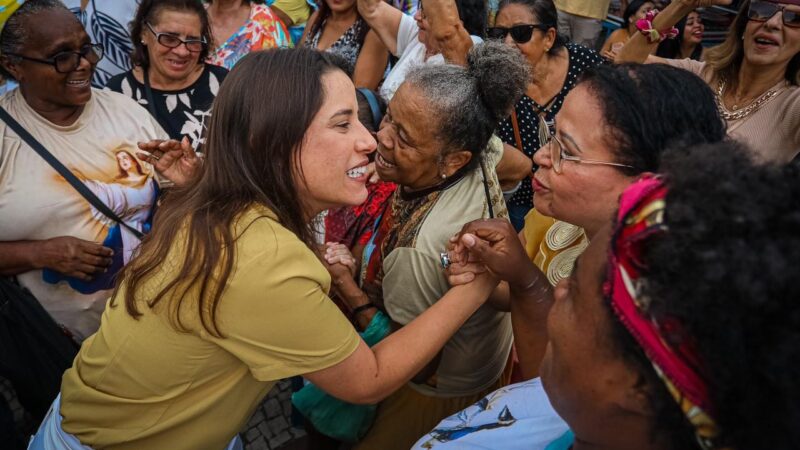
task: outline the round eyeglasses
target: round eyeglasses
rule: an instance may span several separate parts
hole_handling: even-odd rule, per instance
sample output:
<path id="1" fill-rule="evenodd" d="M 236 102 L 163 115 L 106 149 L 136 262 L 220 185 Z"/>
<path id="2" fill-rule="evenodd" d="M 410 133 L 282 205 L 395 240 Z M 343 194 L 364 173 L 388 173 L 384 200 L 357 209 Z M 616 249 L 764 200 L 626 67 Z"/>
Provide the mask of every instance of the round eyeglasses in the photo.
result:
<path id="1" fill-rule="evenodd" d="M 21 54 L 7 53 L 7 55 L 19 58 L 25 60 L 53 66 L 58 73 L 69 73 L 78 69 L 81 58 L 86 59 L 92 65 L 96 64 L 103 58 L 104 52 L 104 47 L 100 44 L 88 44 L 83 46 L 77 51 L 64 51 L 56 54 L 50 58 L 44 59 L 29 57 Z"/>
<path id="2" fill-rule="evenodd" d="M 571 155 L 566 153 L 564 145 L 554 132 L 550 132 L 549 137 L 549 142 L 545 145 L 549 145 L 550 158 L 554 171 L 558 174 L 563 174 L 563 161 L 570 161 L 582 164 L 598 165 L 602 165 L 627 168 L 633 169 L 634 167 L 630 165 L 618 163 L 581 158 L 581 157 Z"/>

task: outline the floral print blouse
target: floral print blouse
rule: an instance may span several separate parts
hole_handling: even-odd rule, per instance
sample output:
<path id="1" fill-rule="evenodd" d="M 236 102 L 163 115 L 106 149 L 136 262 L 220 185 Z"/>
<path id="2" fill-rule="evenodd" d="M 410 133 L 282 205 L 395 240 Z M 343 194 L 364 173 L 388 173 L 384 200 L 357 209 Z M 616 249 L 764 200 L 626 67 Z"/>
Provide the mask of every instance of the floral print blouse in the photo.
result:
<path id="1" fill-rule="evenodd" d="M 229 71 L 243 56 L 252 51 L 263 50 L 278 47 L 292 47 L 291 41 L 283 23 L 276 17 L 267 5 L 251 3 L 251 12 L 248 21 L 224 43 L 219 46 L 206 61 L 207 63 L 227 68 Z"/>

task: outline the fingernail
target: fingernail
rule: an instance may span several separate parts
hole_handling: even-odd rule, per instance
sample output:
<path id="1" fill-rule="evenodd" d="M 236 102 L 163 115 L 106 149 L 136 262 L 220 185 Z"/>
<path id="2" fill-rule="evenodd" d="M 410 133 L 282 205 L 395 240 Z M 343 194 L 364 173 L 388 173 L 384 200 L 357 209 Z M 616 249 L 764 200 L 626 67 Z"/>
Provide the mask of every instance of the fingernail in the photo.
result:
<path id="1" fill-rule="evenodd" d="M 468 247 L 472 247 L 476 244 L 476 240 L 473 236 L 469 234 L 465 234 L 463 237 L 463 241 L 466 246 Z"/>

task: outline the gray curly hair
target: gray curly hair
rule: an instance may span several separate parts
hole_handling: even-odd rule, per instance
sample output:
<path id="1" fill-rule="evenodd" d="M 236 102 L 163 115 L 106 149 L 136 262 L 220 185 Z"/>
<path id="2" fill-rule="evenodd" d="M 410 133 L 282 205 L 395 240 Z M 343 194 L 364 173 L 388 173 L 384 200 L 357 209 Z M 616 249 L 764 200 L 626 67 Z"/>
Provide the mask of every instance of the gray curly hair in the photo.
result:
<path id="1" fill-rule="evenodd" d="M 455 151 L 468 150 L 474 155 L 468 168 L 477 167 L 480 157 L 499 121 L 505 118 L 525 91 L 529 78 L 529 66 L 518 51 L 499 42 L 487 42 L 473 46 L 468 54 L 466 67 L 451 64 L 418 66 L 410 71 L 405 82 L 414 86 L 429 101 L 432 120 L 439 120 L 438 137 L 445 145 L 442 155 Z"/>

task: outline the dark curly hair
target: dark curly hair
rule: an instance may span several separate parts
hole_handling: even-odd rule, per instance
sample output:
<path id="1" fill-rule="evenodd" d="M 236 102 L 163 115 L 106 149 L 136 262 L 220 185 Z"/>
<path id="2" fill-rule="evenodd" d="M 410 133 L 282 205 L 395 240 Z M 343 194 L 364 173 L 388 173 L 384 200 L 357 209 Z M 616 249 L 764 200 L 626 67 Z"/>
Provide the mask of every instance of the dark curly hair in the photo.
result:
<path id="1" fill-rule="evenodd" d="M 702 79 L 687 71 L 661 64 L 623 64 L 592 68 L 584 73 L 579 85 L 587 87 L 600 104 L 605 122 L 611 130 L 606 134 L 608 147 L 614 150 L 618 162 L 633 167 L 620 169 L 628 175 L 636 175 L 644 171 L 658 171 L 661 155 L 667 148 L 718 142 L 726 138 L 726 125 L 720 116 L 712 91 Z"/>
<path id="2" fill-rule="evenodd" d="M 486 30 L 488 18 L 488 11 L 487 2 L 483 0 L 455 0 L 459 16 L 466 31 L 471 35 L 478 36 L 484 38 L 486 37 Z"/>
<path id="3" fill-rule="evenodd" d="M 692 338 L 706 369 L 715 418 L 721 430 L 718 447 L 740 450 L 788 450 L 800 447 L 800 357 L 800 285 L 797 281 L 800 264 L 800 171 L 797 166 L 755 165 L 746 149 L 732 142 L 667 151 L 662 166 L 668 188 L 665 217 L 669 232 L 647 238 L 643 257 L 644 294 L 651 299 L 650 313 L 678 318 Z M 696 449 L 693 432 L 640 349 L 617 322 L 614 336 L 615 346 L 655 388 L 652 393 L 655 433 L 671 439 L 674 450 Z"/>
<path id="4" fill-rule="evenodd" d="M 197 0 L 142 0 L 130 25 L 130 31 L 133 48 L 131 59 L 133 65 L 145 68 L 149 67 L 149 59 L 147 50 L 142 41 L 142 35 L 146 27 L 145 22 L 156 25 L 158 14 L 162 11 L 167 10 L 196 13 L 201 21 L 201 36 L 207 43 L 204 49 L 198 56 L 198 62 L 202 63 L 210 55 L 214 48 L 213 36 L 208 15 L 203 3 Z"/>

